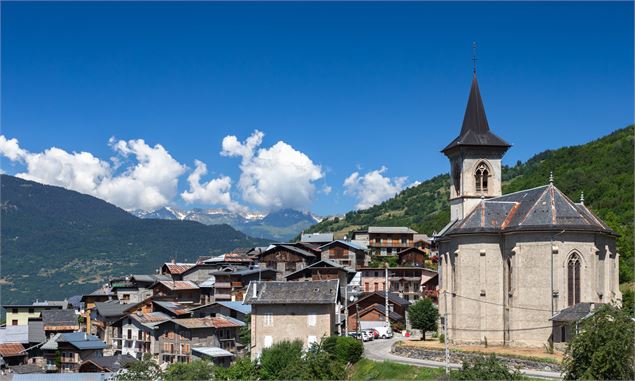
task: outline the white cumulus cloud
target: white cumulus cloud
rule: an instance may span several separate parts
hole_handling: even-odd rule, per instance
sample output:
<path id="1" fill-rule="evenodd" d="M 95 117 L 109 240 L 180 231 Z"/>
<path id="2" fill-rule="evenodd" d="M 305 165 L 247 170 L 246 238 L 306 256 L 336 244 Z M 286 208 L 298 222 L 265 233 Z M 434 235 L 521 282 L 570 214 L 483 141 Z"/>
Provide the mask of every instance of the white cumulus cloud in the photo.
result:
<path id="1" fill-rule="evenodd" d="M 209 204 L 222 205 L 233 211 L 245 211 L 246 209 L 231 199 L 230 193 L 232 182 L 231 178 L 227 176 L 223 176 L 201 183 L 201 179 L 207 172 L 207 166 L 202 161 L 195 160 L 195 169 L 188 177 L 188 182 L 190 186 L 189 191 L 185 191 L 181 193 L 182 199 L 187 203 L 201 202 Z"/>
<path id="2" fill-rule="evenodd" d="M 308 207 L 313 200 L 316 190 L 314 182 L 322 178 L 324 174 L 320 166 L 315 164 L 307 155 L 295 149 L 287 143 L 280 141 L 268 148 L 259 148 L 265 135 L 256 129 L 244 142 L 240 142 L 236 136 L 230 135 L 223 138 L 221 155 L 231 157 L 241 157 L 241 162 L 240 166 L 241 174 L 238 184 L 243 200 L 267 210 L 286 208 L 302 209 Z"/>
<path id="3" fill-rule="evenodd" d="M 357 200 L 356 209 L 365 209 L 378 204 L 385 200 L 390 198 L 402 190 L 408 177 L 400 177 L 390 178 L 383 175 L 387 168 L 383 166 L 380 169 L 369 172 L 361 176 L 358 171 L 352 173 L 344 182 L 345 194 L 354 196 Z"/>
<path id="4" fill-rule="evenodd" d="M 127 141 L 111 138 L 109 143 L 116 155 L 110 162 L 99 159 L 89 152 L 68 152 L 55 146 L 38 153 L 33 153 L 21 148 L 18 141 L 0 136 L 0 154 L 12 161 L 24 163 L 27 172 L 17 173 L 17 177 L 52 185 L 60 186 L 98 197 L 126 209 L 152 209 L 167 205 L 177 193 L 178 178 L 186 171 L 186 167 L 177 161 L 160 145 L 150 146 L 140 139 Z M 126 167 L 120 168 L 125 163 Z"/>

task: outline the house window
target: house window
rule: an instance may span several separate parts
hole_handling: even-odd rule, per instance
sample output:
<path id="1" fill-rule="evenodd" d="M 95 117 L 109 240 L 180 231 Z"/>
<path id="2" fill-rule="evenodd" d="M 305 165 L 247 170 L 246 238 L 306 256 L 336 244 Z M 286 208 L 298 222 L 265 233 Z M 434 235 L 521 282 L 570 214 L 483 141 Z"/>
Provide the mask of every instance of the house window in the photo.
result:
<path id="1" fill-rule="evenodd" d="M 265 313 L 264 318 L 264 325 L 267 326 L 273 326 L 273 314 L 271 313 Z"/>
<path id="2" fill-rule="evenodd" d="M 307 317 L 307 322 L 308 326 L 312 327 L 316 325 L 316 319 L 317 321 L 316 314 L 309 314 Z"/>
<path id="3" fill-rule="evenodd" d="M 574 253 L 570 258 L 567 265 L 568 270 L 567 279 L 568 302 L 568 306 L 574 305 L 580 302 L 580 259 L 577 253 Z"/>
<path id="4" fill-rule="evenodd" d="M 273 343 L 272 336 L 265 336 L 264 339 L 264 348 L 268 348 L 272 346 Z"/>
<path id="5" fill-rule="evenodd" d="M 369 282 L 365 282 L 365 286 L 364 288 L 365 292 L 369 292 L 370 291 Z"/>
<path id="6" fill-rule="evenodd" d="M 13 319 L 12 321 L 12 325 L 15 326 L 19 325 L 18 324 L 18 320 L 17 319 Z"/>
<path id="7" fill-rule="evenodd" d="M 401 238 L 401 243 L 405 245 L 407 244 L 407 238 Z"/>
<path id="8" fill-rule="evenodd" d="M 480 163 L 477 167 L 475 175 L 476 187 L 476 191 L 479 192 L 486 193 L 488 190 L 488 183 L 489 171 L 485 163 Z"/>
<path id="9" fill-rule="evenodd" d="M 379 290 L 378 285 L 378 284 L 376 281 L 374 284 L 374 291 L 378 291 Z"/>
<path id="10" fill-rule="evenodd" d="M 127 339 L 130 340 L 132 339 L 132 331 L 133 330 L 129 329 L 127 331 Z"/>

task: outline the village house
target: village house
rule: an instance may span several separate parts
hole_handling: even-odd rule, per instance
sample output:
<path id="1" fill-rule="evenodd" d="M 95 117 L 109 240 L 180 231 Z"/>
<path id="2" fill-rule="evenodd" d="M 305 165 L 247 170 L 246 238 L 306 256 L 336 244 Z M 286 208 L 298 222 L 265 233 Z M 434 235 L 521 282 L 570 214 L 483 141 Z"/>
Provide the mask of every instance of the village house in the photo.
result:
<path id="1" fill-rule="evenodd" d="M 369 259 L 365 249 L 359 245 L 350 241 L 336 240 L 323 245 L 318 248 L 321 251 L 321 260 L 331 260 L 347 267 L 354 269 L 366 266 L 368 265 Z"/>
<path id="2" fill-rule="evenodd" d="M 155 336 L 155 331 L 158 325 L 171 319 L 171 317 L 162 312 L 147 312 L 137 311 L 123 316 L 112 324 L 113 330 L 112 345 L 113 353 L 127 355 L 140 360 L 145 353 L 156 354 L 157 340 Z"/>
<path id="3" fill-rule="evenodd" d="M 409 247 L 397 253 L 399 266 L 416 267 L 424 267 L 426 261 L 429 257 L 427 253 L 419 248 L 413 247 Z"/>
<path id="4" fill-rule="evenodd" d="M 78 331 L 80 328 L 77 314 L 72 310 L 66 309 L 68 310 L 48 310 L 42 311 L 42 315 L 41 318 L 44 332 L 47 338 L 56 333 L 62 333 Z"/>
<path id="5" fill-rule="evenodd" d="M 319 251 L 315 251 L 306 246 L 298 247 L 291 244 L 274 244 L 269 249 L 258 255 L 258 261 L 261 267 L 277 271 L 277 280 L 282 280 L 287 275 L 303 268 L 311 264 L 316 261 Z"/>
<path id="6" fill-rule="evenodd" d="M 617 234 L 587 208 L 582 200 L 576 204 L 555 186 L 551 177 L 547 185 L 502 195 L 502 158 L 510 145 L 490 131 L 477 81 L 474 75 L 461 132 L 442 152 L 449 158 L 451 170 L 450 203 L 451 221 L 436 237 L 440 259 L 440 313 L 447 316 L 447 340 L 456 343 L 488 343 L 498 345 L 542 347 L 558 337 L 551 320 L 558 312 L 581 303 L 620 303 L 623 297 L 619 289 L 619 256 L 616 245 Z"/>
<path id="7" fill-rule="evenodd" d="M 322 338 L 336 334 L 336 328 L 339 317 L 335 314 L 338 309 L 339 280 L 288 282 L 253 282 L 249 285 L 244 303 L 252 306 L 251 322 L 251 354 L 252 360 L 258 358 L 264 349 L 285 340 L 301 340 L 306 350 L 313 343 L 319 342 Z"/>
<path id="8" fill-rule="evenodd" d="M 111 300 L 116 299 L 116 296 L 108 285 L 104 285 L 91 293 L 83 295 L 80 300 L 84 305 L 84 310 L 83 314 L 86 333 L 91 333 L 91 318 L 94 314 L 95 304 L 98 302 L 105 302 Z"/>
<path id="9" fill-rule="evenodd" d="M 146 311 L 158 312 L 162 312 L 166 314 L 172 318 L 180 318 L 191 317 L 192 313 L 189 306 L 184 305 L 168 300 L 155 300 L 153 299 L 151 303 L 151 309 Z"/>
<path id="10" fill-rule="evenodd" d="M 182 274 L 188 270 L 196 266 L 196 263 L 178 263 L 174 260 L 170 261 L 172 262 L 167 262 L 162 265 L 160 269 L 160 274 L 165 275 L 169 275 L 172 279 L 177 280 L 182 280 Z"/>
<path id="11" fill-rule="evenodd" d="M 0 365 L 5 366 L 13 366 L 25 364 L 27 357 L 27 353 L 23 344 L 14 342 L 8 343 L 0 343 Z"/>
<path id="12" fill-rule="evenodd" d="M 180 303 L 187 303 L 198 304 L 201 300 L 201 292 L 199 286 L 195 283 L 191 281 L 174 280 L 170 281 L 159 281 L 152 286 L 153 296 L 157 299 L 168 299 Z"/>
<path id="13" fill-rule="evenodd" d="M 368 248 L 371 255 L 378 256 L 396 256 L 397 253 L 408 247 L 414 246 L 414 236 L 417 232 L 407 227 L 380 227 L 372 226 L 368 228 Z"/>
<path id="14" fill-rule="evenodd" d="M 385 326 L 385 315 L 386 297 L 385 292 L 372 292 L 362 294 L 358 299 L 348 304 L 348 330 L 353 331 L 357 329 L 357 324 L 358 318 L 362 329 Z M 406 315 L 410 302 L 400 297 L 395 293 L 389 291 L 388 296 L 389 321 L 393 326 L 400 325 L 404 326 L 407 324 Z"/>
<path id="15" fill-rule="evenodd" d="M 41 348 L 46 362 L 46 371 L 56 371 L 64 373 L 77 371 L 80 363 L 88 358 L 101 356 L 106 344 L 97 337 L 83 332 L 75 332 L 71 333 L 59 333 L 50 338 Z M 59 360 L 60 366 L 57 365 Z"/>
<path id="16" fill-rule="evenodd" d="M 246 324 L 233 318 L 222 316 L 215 317 L 193 318 L 174 319 L 158 324 L 155 332 L 157 343 L 156 347 L 158 358 L 161 363 L 189 362 L 193 360 L 193 356 L 199 358 L 207 353 L 217 355 L 211 355 L 215 364 L 228 366 L 237 351 L 238 329 Z M 199 354 L 193 354 L 193 350 L 198 350 Z M 224 351 L 215 351 L 216 347 Z M 228 351 L 231 355 L 222 354 Z"/>
<path id="17" fill-rule="evenodd" d="M 277 275 L 276 270 L 267 268 L 259 269 L 261 268 L 250 269 L 245 268 L 235 271 L 216 271 L 211 274 L 214 278 L 214 301 L 241 301 L 244 299 L 243 294 L 246 287 L 252 281 L 268 281 L 275 280 Z"/>
<path id="18" fill-rule="evenodd" d="M 109 283 L 110 285 L 110 289 L 115 295 L 115 299 L 119 300 L 122 303 L 138 303 L 153 295 L 152 287 L 156 282 L 172 280 L 171 276 L 167 275 L 152 274 L 150 275 L 139 274 L 129 276 L 112 278 Z"/>
<path id="19" fill-rule="evenodd" d="M 40 319 L 42 311 L 57 309 L 68 309 L 68 301 L 45 301 L 41 302 L 37 301 L 30 304 L 25 304 L 3 305 L 2 308 L 4 308 L 6 312 L 5 319 L 8 325 L 28 325 L 29 319 Z"/>
<path id="20" fill-rule="evenodd" d="M 424 297 L 431 297 L 436 303 L 438 280 L 438 273 L 436 271 L 421 267 L 394 267 L 388 269 L 389 287 L 389 292 L 398 294 L 402 298 L 409 301 L 415 301 Z"/>

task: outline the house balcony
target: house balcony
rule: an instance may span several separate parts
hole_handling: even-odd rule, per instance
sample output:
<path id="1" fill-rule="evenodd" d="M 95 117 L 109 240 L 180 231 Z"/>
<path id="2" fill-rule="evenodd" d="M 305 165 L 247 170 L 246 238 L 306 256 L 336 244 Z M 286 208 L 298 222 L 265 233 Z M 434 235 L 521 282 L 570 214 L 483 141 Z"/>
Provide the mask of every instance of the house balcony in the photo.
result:
<path id="1" fill-rule="evenodd" d="M 232 286 L 231 282 L 217 282 L 214 284 L 214 288 L 217 289 L 231 289 L 232 287 Z"/>
<path id="2" fill-rule="evenodd" d="M 404 281 L 405 282 L 420 282 L 421 280 L 421 276 L 389 276 L 389 281 L 394 282 Z"/>

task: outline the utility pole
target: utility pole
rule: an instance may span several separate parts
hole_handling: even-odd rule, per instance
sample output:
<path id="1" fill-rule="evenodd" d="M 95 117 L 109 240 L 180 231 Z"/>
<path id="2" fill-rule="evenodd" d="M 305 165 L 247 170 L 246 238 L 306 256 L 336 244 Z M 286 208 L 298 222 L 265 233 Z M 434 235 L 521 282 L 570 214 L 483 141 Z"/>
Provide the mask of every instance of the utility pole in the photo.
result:
<path id="1" fill-rule="evenodd" d="M 345 304 L 344 302 L 345 309 L 344 313 L 345 317 L 345 336 L 348 336 L 349 331 L 348 330 L 348 315 L 349 317 L 348 310 L 348 306 L 349 302 L 348 297 L 348 285 L 346 285 L 345 288 Z"/>
<path id="2" fill-rule="evenodd" d="M 388 274 L 388 262 L 385 262 L 385 287 L 384 285 L 385 291 L 385 321 L 386 327 L 390 327 L 389 316 L 389 304 L 388 291 L 389 287 Z"/>
<path id="3" fill-rule="evenodd" d="M 444 301 L 445 305 L 444 318 L 444 333 L 445 355 L 445 370 L 446 374 L 449 374 L 449 364 L 450 360 L 449 351 L 449 346 L 448 341 L 449 343 L 448 332 L 448 318 L 447 295 L 447 290 L 444 290 Z"/>

